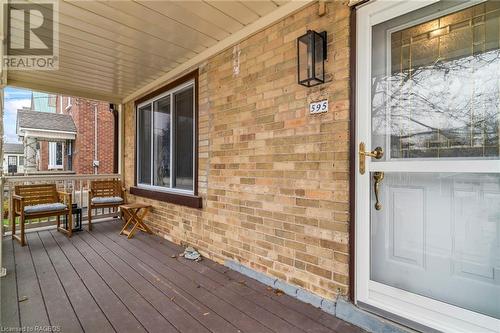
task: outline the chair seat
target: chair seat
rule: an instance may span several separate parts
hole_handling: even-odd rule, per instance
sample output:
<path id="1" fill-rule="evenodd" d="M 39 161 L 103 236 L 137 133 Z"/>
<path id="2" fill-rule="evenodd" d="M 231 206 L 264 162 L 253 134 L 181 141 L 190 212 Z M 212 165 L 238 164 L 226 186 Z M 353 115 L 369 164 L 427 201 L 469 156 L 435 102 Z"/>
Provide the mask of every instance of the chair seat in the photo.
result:
<path id="1" fill-rule="evenodd" d="M 95 204 L 118 204 L 123 202 L 123 198 L 115 196 L 110 196 L 112 197 L 96 197 L 92 198 L 92 203 Z"/>
<path id="2" fill-rule="evenodd" d="M 29 214 L 47 212 L 59 211 L 67 209 L 67 205 L 66 205 L 62 203 L 56 203 L 58 202 L 54 203 L 50 203 L 34 205 L 24 207 L 24 213 Z"/>

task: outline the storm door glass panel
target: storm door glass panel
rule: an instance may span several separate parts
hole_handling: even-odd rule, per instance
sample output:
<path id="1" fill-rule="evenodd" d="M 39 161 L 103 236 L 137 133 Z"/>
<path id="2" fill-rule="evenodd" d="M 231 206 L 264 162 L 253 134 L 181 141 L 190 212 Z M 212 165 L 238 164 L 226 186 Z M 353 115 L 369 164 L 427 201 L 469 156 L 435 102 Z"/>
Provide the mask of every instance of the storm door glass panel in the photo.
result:
<path id="1" fill-rule="evenodd" d="M 193 190 L 193 155 L 194 151 L 193 147 L 194 123 L 194 100 L 193 87 L 191 86 L 174 94 L 174 141 L 175 177 L 175 182 L 174 187 L 179 189 L 188 190 Z"/>
<path id="2" fill-rule="evenodd" d="M 138 123 L 137 133 L 138 137 L 137 139 L 138 157 L 137 161 L 138 167 L 138 183 L 151 185 L 151 167 L 152 163 L 151 148 L 151 130 L 152 126 L 151 121 L 151 104 L 149 104 L 137 109 L 139 110 L 137 111 Z"/>
<path id="3" fill-rule="evenodd" d="M 165 187 L 170 187 L 170 171 L 171 167 L 170 156 L 171 125 L 170 96 L 166 96 L 157 100 L 153 103 L 154 113 L 153 151 L 154 155 L 153 172 L 153 185 Z"/>
<path id="4" fill-rule="evenodd" d="M 372 123 L 372 146 L 385 147 L 385 156 L 381 161 L 393 159 L 465 158 L 484 159 L 497 159 L 499 155 L 499 116 L 500 66 L 499 33 L 500 1 L 489 1 L 417 24 L 418 11 L 374 27 L 372 99 L 373 114 Z M 444 2 L 455 6 L 461 2 Z"/>

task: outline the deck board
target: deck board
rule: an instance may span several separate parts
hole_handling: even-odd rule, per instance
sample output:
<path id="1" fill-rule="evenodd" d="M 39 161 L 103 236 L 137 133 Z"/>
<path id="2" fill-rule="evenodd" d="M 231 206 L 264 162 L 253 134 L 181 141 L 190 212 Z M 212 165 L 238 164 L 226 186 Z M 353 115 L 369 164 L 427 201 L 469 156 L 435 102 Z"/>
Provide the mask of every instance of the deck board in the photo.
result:
<path id="1" fill-rule="evenodd" d="M 83 329 L 74 311 L 63 287 L 57 275 L 47 254 L 39 237 L 38 233 L 28 233 L 26 236 L 36 272 L 50 322 L 55 323 L 66 332 L 83 332 Z"/>
<path id="2" fill-rule="evenodd" d="M 265 286 L 256 281 L 206 259 L 200 262 L 193 262 L 177 257 L 183 248 L 158 237 L 141 233 L 129 240 L 118 234 L 122 223 L 115 221 L 95 224 L 92 234 L 86 231 L 75 233 L 71 239 L 54 230 L 28 233 L 28 246 L 23 248 L 8 238 L 3 241 L 4 264 L 8 270 L 8 275 L 1 280 L 2 327 L 37 326 L 52 325 L 61 327 L 61 332 L 178 332 L 187 333 L 252 332 L 321 333 L 333 332 L 342 333 L 363 332 L 362 330 L 286 295 L 276 295 Z M 18 297 L 25 300 L 18 303 Z"/>
<path id="3" fill-rule="evenodd" d="M 187 293 L 205 304 L 219 315 L 233 322 L 238 329 L 247 332 L 257 331 L 262 332 L 272 332 L 270 329 L 238 308 L 237 304 L 232 304 L 218 297 L 211 292 L 211 288 L 204 286 L 201 282 L 204 276 L 198 275 L 183 275 L 176 270 L 176 261 L 157 252 L 146 246 L 147 250 L 135 247 L 135 243 L 134 239 L 127 239 L 116 234 L 118 233 L 108 232 L 109 236 L 123 246 L 127 246 L 127 250 L 132 253 L 153 272 L 158 276 L 164 277 L 166 281 L 171 284 L 175 284 L 181 288 L 183 293 Z M 108 225 L 106 229 L 99 229 L 105 232 L 110 230 Z M 158 258 L 165 258 L 162 263 Z"/>
<path id="4" fill-rule="evenodd" d="M 14 243 L 14 252 L 16 263 L 16 277 L 18 289 L 19 308 L 20 318 L 20 325 L 28 327 L 41 326 L 49 327 L 50 325 L 48 316 L 39 283 L 31 255 L 29 246 L 21 247 L 18 244 Z"/>
<path id="5" fill-rule="evenodd" d="M 231 281 L 234 290 L 242 296 L 255 302 L 265 304 L 266 309 L 274 313 L 287 320 L 308 332 L 324 332 L 326 327 L 328 331 L 333 330 L 341 332 L 363 332 L 363 330 L 346 322 L 327 314 L 319 309 L 304 303 L 287 295 L 276 295 L 272 292 L 270 292 L 268 287 L 256 281 L 226 267 L 218 264 L 210 260 L 204 260 L 200 263 L 184 260 L 181 263 L 188 266 L 202 274 L 209 277 L 222 284 L 226 281 Z M 173 254 L 182 252 L 182 247 L 158 237 L 151 241 L 147 234 L 138 234 L 135 238 L 145 243 L 144 246 L 154 246 L 166 254 Z"/>
<path id="6" fill-rule="evenodd" d="M 80 236 L 75 236 L 72 243 L 75 247 L 93 268 L 101 277 L 126 306 L 133 315 L 142 325 L 148 332 L 157 329 L 162 332 L 176 332 L 176 329 L 149 303 L 118 273 L 91 248 L 88 244 L 84 242 Z"/>
<path id="7" fill-rule="evenodd" d="M 113 332 L 114 330 L 112 326 L 96 302 L 87 288 L 74 269 L 71 263 L 64 254 L 49 232 L 38 233 L 46 251 L 51 259 L 54 268 L 58 275 L 60 281 L 65 289 L 71 304 L 85 332 L 97 332 L 101 330 L 103 332 Z"/>
<path id="8" fill-rule="evenodd" d="M 245 307 L 245 311 L 251 311 L 256 318 L 262 320 L 268 324 L 270 328 L 276 331 L 283 331 L 292 332 L 296 331 L 317 332 L 333 332 L 328 328 L 318 324 L 297 312 L 285 308 L 280 304 L 261 293 L 257 293 L 241 284 L 240 281 L 229 279 L 221 273 L 212 269 L 203 263 L 207 260 L 200 262 L 194 262 L 186 260 L 175 260 L 172 264 L 186 275 L 200 275 L 202 279 L 201 283 L 216 291 L 215 294 L 231 302 Z M 147 248 L 160 256 L 168 258 L 171 254 L 175 254 L 181 252 L 181 248 L 171 243 L 165 241 L 159 242 L 144 242 L 146 235 L 140 235 L 131 240 L 141 247 Z"/>
<path id="9" fill-rule="evenodd" d="M 196 321 L 187 313 L 170 299 L 164 295 L 151 283 L 145 283 L 144 279 L 136 272 L 124 261 L 114 253 L 110 251 L 102 244 L 89 234 L 83 234 L 78 236 L 91 247 L 122 277 L 140 295 L 160 314 L 169 321 L 169 329 L 174 327 L 179 331 L 197 333 L 209 332 L 210 331 Z M 141 310 L 146 312 L 146 309 Z M 152 326 L 160 328 L 159 326 Z"/>
<path id="10" fill-rule="evenodd" d="M 73 239 L 69 240 L 63 235 L 55 231 L 50 232 L 75 269 L 81 280 L 83 280 L 93 297 L 99 305 L 117 332 L 145 332 L 145 329 L 116 295 L 104 280 L 82 256 L 72 244 Z"/>
<path id="11" fill-rule="evenodd" d="M 105 246 L 123 259 L 139 274 L 146 280 L 156 286 L 167 298 L 192 315 L 194 320 L 198 321 L 212 332 L 238 332 L 238 329 L 227 320 L 218 315 L 208 307 L 190 294 L 184 291 L 180 286 L 190 286 L 182 280 L 175 280 L 175 276 L 172 277 L 173 281 L 167 279 L 164 275 L 171 276 L 167 269 L 157 268 L 165 274 L 162 275 L 152 269 L 145 263 L 137 259 L 140 259 L 132 255 L 136 252 L 129 247 L 123 248 L 111 239 L 100 233 L 92 233 L 92 236 L 98 240 Z"/>
<path id="12" fill-rule="evenodd" d="M 14 250 L 12 241 L 2 242 L 3 251 L 2 252 L 4 257 L 3 264 L 7 270 L 7 274 L 4 278 L 0 279 L 1 295 L 2 302 L 1 307 L 0 322 L 6 327 L 19 327 L 20 325 L 16 278 Z"/>

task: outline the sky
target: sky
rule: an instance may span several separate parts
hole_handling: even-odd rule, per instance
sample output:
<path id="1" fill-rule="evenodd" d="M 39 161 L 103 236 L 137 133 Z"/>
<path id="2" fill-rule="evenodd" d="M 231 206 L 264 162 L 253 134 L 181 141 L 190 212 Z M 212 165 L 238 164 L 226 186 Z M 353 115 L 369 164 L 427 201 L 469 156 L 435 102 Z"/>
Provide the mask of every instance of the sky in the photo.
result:
<path id="1" fill-rule="evenodd" d="M 5 142 L 14 143 L 18 142 L 18 138 L 16 134 L 16 127 L 17 109 L 21 109 L 23 106 L 30 107 L 31 103 L 31 91 L 9 87 L 4 88 L 4 138 Z"/>

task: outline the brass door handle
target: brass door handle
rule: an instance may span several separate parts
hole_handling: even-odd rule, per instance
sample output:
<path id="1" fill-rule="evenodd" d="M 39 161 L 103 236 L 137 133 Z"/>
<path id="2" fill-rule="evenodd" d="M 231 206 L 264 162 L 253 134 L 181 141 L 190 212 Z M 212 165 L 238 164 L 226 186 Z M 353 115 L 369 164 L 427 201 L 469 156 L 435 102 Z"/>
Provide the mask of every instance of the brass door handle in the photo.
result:
<path id="1" fill-rule="evenodd" d="M 365 151 L 365 144 L 366 143 L 362 142 L 359 145 L 359 170 L 360 174 L 364 174 L 365 172 L 366 167 L 366 163 L 365 161 L 366 157 L 372 157 L 376 159 L 380 159 L 383 157 L 384 153 L 383 148 L 379 147 L 376 147 L 374 151 L 369 152 Z"/>
<path id="2" fill-rule="evenodd" d="M 375 204 L 375 208 L 376 210 L 380 210 L 382 209 L 382 205 L 380 202 L 379 194 L 380 188 L 380 184 L 384 178 L 384 172 L 375 172 L 373 173 L 374 185 L 374 191 L 376 203 Z"/>

